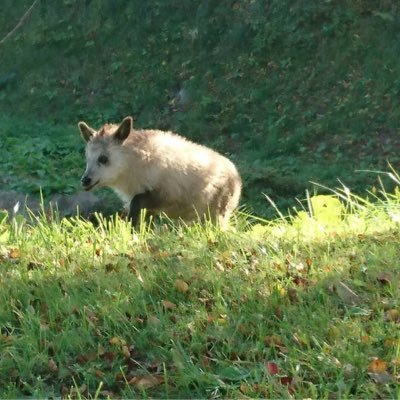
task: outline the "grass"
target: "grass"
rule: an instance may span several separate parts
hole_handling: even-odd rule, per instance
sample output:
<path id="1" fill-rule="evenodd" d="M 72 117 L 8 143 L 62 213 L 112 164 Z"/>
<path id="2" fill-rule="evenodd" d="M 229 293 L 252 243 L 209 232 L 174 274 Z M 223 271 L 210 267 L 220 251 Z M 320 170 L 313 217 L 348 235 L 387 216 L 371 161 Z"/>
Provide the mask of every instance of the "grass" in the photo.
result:
<path id="1" fill-rule="evenodd" d="M 3 116 L 0 119 L 0 136 L 2 144 L 1 154 L 2 162 L 0 166 L 0 182 L 3 189 L 14 190 L 26 193 L 37 194 L 42 190 L 44 195 L 50 195 L 56 193 L 70 193 L 79 189 L 79 178 L 84 169 L 84 147 L 79 139 L 77 128 L 75 134 L 72 126 L 64 126 L 51 123 Z"/>
<path id="2" fill-rule="evenodd" d="M 132 235 L 128 224 L 118 218 L 102 220 L 97 228 L 79 219 L 58 220 L 56 216 L 43 214 L 30 220 L 0 216 L 0 323 L 1 327 L 0 392 L 1 398 L 64 396 L 87 398 L 123 396 L 133 398 L 276 397 L 347 398 L 397 398 L 400 361 L 399 326 L 399 241 L 400 195 L 384 193 L 383 199 L 372 203 L 357 197 L 344 188 L 335 195 L 308 198 L 309 207 L 288 218 L 270 222 L 240 215 L 234 229 L 224 233 L 209 225 L 178 226 L 168 223 L 147 227 Z"/>

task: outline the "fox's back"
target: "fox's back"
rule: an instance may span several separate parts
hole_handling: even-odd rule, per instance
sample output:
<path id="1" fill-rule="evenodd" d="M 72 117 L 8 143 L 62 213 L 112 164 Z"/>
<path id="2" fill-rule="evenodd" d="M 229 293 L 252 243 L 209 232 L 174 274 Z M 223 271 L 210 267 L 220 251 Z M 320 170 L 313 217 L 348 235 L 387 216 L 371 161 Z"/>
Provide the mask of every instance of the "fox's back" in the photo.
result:
<path id="1" fill-rule="evenodd" d="M 157 130 L 139 130 L 132 133 L 123 145 L 133 150 L 136 156 L 140 153 L 140 156 L 147 165 L 150 170 L 154 170 L 153 174 L 168 180 L 168 176 L 172 174 L 174 180 L 178 180 L 190 187 L 194 183 L 198 187 L 211 181 L 218 178 L 222 179 L 226 176 L 235 176 L 240 179 L 235 166 L 229 159 L 209 148 L 199 144 L 190 141 L 174 133 Z M 190 182 L 192 178 L 196 182 Z"/>

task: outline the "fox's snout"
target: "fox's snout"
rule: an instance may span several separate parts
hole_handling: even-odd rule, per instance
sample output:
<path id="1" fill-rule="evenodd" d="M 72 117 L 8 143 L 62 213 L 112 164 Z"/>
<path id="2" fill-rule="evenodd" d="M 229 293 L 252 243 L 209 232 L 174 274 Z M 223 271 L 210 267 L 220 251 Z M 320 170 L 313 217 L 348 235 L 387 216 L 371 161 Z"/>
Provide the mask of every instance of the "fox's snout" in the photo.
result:
<path id="1" fill-rule="evenodd" d="M 92 181 L 90 177 L 84 176 L 81 179 L 81 183 L 83 187 L 86 187 L 91 185 L 91 181 Z"/>
<path id="2" fill-rule="evenodd" d="M 89 190 L 93 188 L 98 182 L 93 182 L 93 180 L 89 177 L 85 175 L 81 177 L 81 184 L 84 190 Z"/>

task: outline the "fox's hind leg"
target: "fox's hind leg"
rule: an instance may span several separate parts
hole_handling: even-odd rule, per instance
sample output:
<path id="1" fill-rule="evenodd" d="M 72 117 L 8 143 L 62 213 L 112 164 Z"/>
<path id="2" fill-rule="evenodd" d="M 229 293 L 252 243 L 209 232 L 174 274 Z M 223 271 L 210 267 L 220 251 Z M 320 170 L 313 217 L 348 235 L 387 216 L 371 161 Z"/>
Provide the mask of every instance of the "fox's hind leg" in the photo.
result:
<path id="1" fill-rule="evenodd" d="M 214 214 L 215 220 L 224 231 L 228 227 L 231 214 L 238 205 L 240 197 L 241 189 L 241 182 L 239 177 L 233 176 L 228 179 L 223 186 L 222 185 L 215 194 L 213 201 L 210 208 L 212 209 Z"/>

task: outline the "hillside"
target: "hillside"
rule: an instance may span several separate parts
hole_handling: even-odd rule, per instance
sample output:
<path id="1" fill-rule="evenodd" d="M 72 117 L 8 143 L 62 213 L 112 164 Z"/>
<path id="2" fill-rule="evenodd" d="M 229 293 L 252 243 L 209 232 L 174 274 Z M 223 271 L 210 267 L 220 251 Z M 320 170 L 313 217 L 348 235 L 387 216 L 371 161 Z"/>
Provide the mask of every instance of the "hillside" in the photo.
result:
<path id="1" fill-rule="evenodd" d="M 28 139 L 23 145 L 30 146 L 30 138 L 75 152 L 80 148 L 75 123 L 82 118 L 95 126 L 107 121 L 118 121 L 125 115 L 134 115 L 136 126 L 171 129 L 228 154 L 240 167 L 245 183 L 243 203 L 255 209 L 258 214 L 271 215 L 271 210 L 261 193 L 267 193 L 284 209 L 314 181 L 335 187 L 337 177 L 359 192 L 377 183 L 375 174 L 361 173 L 354 171 L 387 169 L 387 160 L 399 167 L 400 137 L 398 133 L 400 76 L 400 5 L 395 1 L 358 1 L 342 0 L 325 2 L 241 0 L 204 0 L 200 2 L 119 0 L 63 0 L 56 3 L 45 1 L 37 2 L 30 15 L 14 35 L 0 45 L 1 62 L 0 67 L 0 135 L 6 152 L 18 152 L 10 137 L 15 137 L 14 125 L 22 125 Z M 4 0 L 0 17 L 0 38 L 12 30 L 32 2 Z M 62 174 L 59 151 L 43 150 L 35 147 L 43 160 L 50 159 L 55 173 Z M 13 183 L 20 190 L 37 190 L 38 185 L 46 186 L 47 181 L 38 167 L 30 170 L 35 189 Z M 71 181 L 67 180 L 48 192 L 71 190 Z M 6 188 L 10 181 L 3 172 L 0 180 Z M 53 130 L 65 132 L 63 137 L 54 136 Z M 71 170 L 82 168 L 83 164 L 71 165 Z"/>

